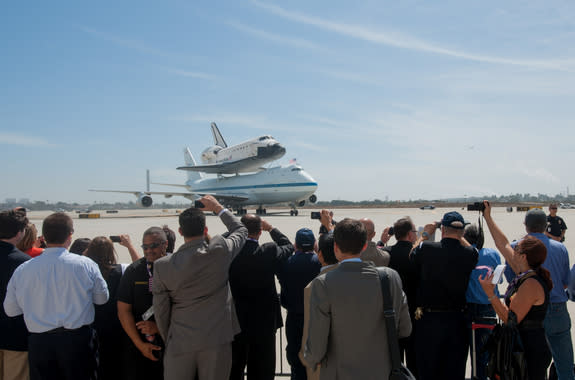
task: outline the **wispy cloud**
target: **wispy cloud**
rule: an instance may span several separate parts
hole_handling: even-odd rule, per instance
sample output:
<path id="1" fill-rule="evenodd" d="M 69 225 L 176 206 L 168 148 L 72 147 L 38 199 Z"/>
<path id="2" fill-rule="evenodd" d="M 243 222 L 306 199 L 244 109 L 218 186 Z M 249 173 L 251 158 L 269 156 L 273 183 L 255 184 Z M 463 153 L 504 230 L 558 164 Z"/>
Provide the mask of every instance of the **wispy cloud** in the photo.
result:
<path id="1" fill-rule="evenodd" d="M 215 80 L 218 78 L 214 75 L 210 74 L 201 72 L 176 69 L 167 69 L 167 71 L 173 74 L 174 74 L 185 77 L 201 79 L 208 80 Z"/>
<path id="2" fill-rule="evenodd" d="M 226 22 L 227 25 L 233 28 L 242 32 L 261 39 L 284 45 L 299 48 L 310 49 L 314 50 L 323 49 L 323 48 L 316 44 L 307 40 L 298 38 L 288 37 L 262 30 L 251 27 L 238 22 L 229 21 L 231 22 Z"/>
<path id="3" fill-rule="evenodd" d="M 8 134 L 0 133 L 0 145 L 11 145 L 31 147 L 51 147 L 55 145 L 42 138 L 28 136 L 22 135 Z"/>
<path id="4" fill-rule="evenodd" d="M 140 41 L 128 39 L 104 32 L 91 28 L 83 26 L 80 26 L 80 29 L 84 32 L 93 36 L 113 43 L 120 46 L 146 54 L 158 56 L 166 58 L 172 58 L 178 55 L 157 49 L 146 44 Z"/>
<path id="5" fill-rule="evenodd" d="M 555 60 L 520 59 L 499 57 L 479 54 L 475 54 L 448 48 L 398 32 L 372 30 L 362 26 L 332 21 L 294 11 L 290 11 L 278 6 L 261 2 L 256 0 L 252 0 L 251 3 L 263 10 L 285 19 L 343 35 L 347 37 L 358 39 L 372 43 L 399 48 L 443 55 L 471 61 L 498 64 L 510 65 L 544 69 L 565 70 L 575 70 L 575 59 Z"/>

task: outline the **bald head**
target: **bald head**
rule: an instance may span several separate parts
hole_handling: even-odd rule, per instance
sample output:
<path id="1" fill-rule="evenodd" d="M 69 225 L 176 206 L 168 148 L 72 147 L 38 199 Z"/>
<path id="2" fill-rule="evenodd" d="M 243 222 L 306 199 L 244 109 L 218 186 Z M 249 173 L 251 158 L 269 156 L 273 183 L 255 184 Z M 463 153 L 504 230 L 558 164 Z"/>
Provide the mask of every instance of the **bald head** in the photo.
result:
<path id="1" fill-rule="evenodd" d="M 371 241 L 375 235 L 375 228 L 374 224 L 372 220 L 367 218 L 362 218 L 364 219 L 360 219 L 360 221 L 364 226 L 367 232 L 367 241 Z"/>

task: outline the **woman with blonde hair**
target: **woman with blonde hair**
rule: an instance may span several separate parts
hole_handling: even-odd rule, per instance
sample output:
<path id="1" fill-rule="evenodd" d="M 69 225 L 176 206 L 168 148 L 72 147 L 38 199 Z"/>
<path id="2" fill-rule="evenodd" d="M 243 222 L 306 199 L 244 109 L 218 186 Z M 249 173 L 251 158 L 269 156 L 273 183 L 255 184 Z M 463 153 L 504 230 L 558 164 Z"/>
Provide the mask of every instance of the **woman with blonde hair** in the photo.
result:
<path id="1" fill-rule="evenodd" d="M 17 245 L 17 247 L 20 251 L 24 252 L 30 256 L 35 257 L 41 254 L 45 250 L 42 248 L 40 248 L 40 241 L 37 235 L 37 230 L 34 224 L 31 223 L 26 226 L 24 236 Z"/>

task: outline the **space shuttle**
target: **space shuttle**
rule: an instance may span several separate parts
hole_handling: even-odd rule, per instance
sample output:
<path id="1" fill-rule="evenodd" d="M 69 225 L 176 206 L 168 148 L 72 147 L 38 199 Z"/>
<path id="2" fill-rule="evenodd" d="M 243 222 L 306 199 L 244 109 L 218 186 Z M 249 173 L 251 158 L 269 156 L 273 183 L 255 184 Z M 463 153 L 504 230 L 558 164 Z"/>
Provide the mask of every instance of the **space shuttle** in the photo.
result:
<path id="1" fill-rule="evenodd" d="M 177 170 L 183 170 L 215 174 L 234 174 L 259 171 L 263 165 L 278 159 L 284 156 L 286 151 L 284 147 L 276 140 L 272 137 L 268 135 L 261 136 L 229 147 L 225 141 L 216 124 L 212 121 L 211 128 L 214 140 L 214 145 L 205 149 L 201 155 L 202 165 L 189 165 L 178 167 Z"/>

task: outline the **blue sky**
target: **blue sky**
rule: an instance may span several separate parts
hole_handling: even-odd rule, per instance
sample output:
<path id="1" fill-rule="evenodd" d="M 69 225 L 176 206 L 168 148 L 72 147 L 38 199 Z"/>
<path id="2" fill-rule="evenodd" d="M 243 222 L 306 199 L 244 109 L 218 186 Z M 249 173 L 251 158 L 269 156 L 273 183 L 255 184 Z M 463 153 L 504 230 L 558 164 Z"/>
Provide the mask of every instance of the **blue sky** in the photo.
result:
<path id="1" fill-rule="evenodd" d="M 388 1 L 166 1 L 72 2 L 4 3 L 0 16 L 0 156 L 4 178 L 0 191 L 0 201 L 7 197 L 37 200 L 91 202 L 132 200 L 129 195 L 87 192 L 89 188 L 137 190 L 145 188 L 145 169 L 150 168 L 153 182 L 182 183 L 186 174 L 174 169 L 183 163 L 182 147 L 189 146 L 196 157 L 212 143 L 209 122 L 216 122 L 229 145 L 268 133 L 285 145 L 288 153 L 279 163 L 295 158 L 319 182 L 318 199 L 407 199 L 518 193 L 559 193 L 575 187 L 572 165 L 575 159 L 575 3 L 568 1 Z M 153 184 L 152 190 L 169 190 Z"/>

